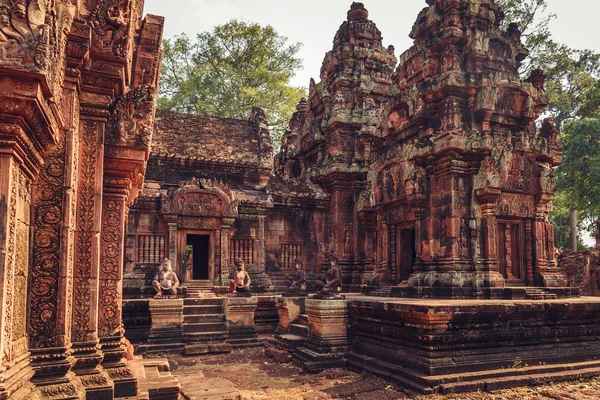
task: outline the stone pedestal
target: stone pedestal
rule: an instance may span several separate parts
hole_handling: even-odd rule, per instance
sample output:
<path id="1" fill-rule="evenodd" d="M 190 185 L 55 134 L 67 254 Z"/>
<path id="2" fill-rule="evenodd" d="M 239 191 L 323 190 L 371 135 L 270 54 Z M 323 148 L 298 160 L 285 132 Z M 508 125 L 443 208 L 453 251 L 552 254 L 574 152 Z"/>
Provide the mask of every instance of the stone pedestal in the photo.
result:
<path id="1" fill-rule="evenodd" d="M 227 328 L 228 338 L 227 342 L 235 347 L 246 347 L 258 345 L 258 337 L 256 331 L 254 319 L 255 313 L 257 306 L 257 297 L 232 297 L 225 299 L 224 304 L 225 313 Z"/>
<path id="2" fill-rule="evenodd" d="M 183 336 L 183 310 L 184 300 L 175 298 L 157 298 L 149 300 L 149 307 L 151 318 L 151 325 L 147 342 L 139 346 L 139 352 L 182 352 L 184 347 Z"/>
<path id="3" fill-rule="evenodd" d="M 293 355 L 293 362 L 307 371 L 314 372 L 326 369 L 345 366 L 344 355 L 348 348 L 348 313 L 346 300 L 328 300 L 306 299 L 305 304 L 306 314 L 308 315 L 309 331 L 305 345 L 296 349 Z"/>
<path id="4" fill-rule="evenodd" d="M 299 315 L 305 313 L 305 305 L 306 297 L 282 297 L 276 299 L 277 309 L 279 317 L 279 323 L 275 333 L 280 334 L 284 334 L 289 332 L 289 325 L 299 317 Z"/>

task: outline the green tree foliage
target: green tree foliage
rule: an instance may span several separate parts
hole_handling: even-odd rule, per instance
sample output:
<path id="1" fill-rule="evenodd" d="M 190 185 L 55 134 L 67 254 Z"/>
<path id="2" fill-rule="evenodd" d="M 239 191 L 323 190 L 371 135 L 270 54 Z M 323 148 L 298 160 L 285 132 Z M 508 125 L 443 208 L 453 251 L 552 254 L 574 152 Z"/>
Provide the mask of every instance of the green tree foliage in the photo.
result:
<path id="1" fill-rule="evenodd" d="M 585 174 L 590 173 L 592 168 L 578 171 L 582 165 L 580 160 L 573 156 L 584 142 L 582 131 L 592 128 L 592 123 L 588 121 L 579 125 L 579 119 L 583 117 L 596 117 L 600 109 L 600 56 L 593 51 L 573 49 L 553 40 L 550 28 L 551 22 L 558 16 L 548 11 L 547 0 L 496 0 L 505 13 L 505 29 L 511 23 L 516 23 L 523 34 L 522 39 L 531 53 L 521 66 L 520 71 L 525 78 L 535 68 L 542 68 L 547 76 L 546 91 L 549 102 L 546 115 L 553 116 L 557 126 L 562 132 L 561 139 L 566 147 L 565 163 L 557 172 L 558 192 L 556 196 L 554 213 L 552 218 L 555 228 L 555 239 L 558 247 L 569 247 L 567 238 L 570 232 L 576 233 L 572 227 L 585 225 L 590 226 L 589 222 L 596 219 L 592 205 L 595 203 L 592 191 L 584 191 Z M 579 135 L 572 144 L 570 135 L 575 132 Z M 581 212 L 577 213 L 577 207 L 582 207 Z M 573 237 L 572 243 L 580 241 Z M 564 129 L 566 123 L 569 127 Z M 592 182 L 591 175 L 588 180 Z"/>
<path id="2" fill-rule="evenodd" d="M 522 63 L 520 71 L 523 76 L 528 76 L 533 69 L 542 68 L 547 76 L 546 89 L 549 102 L 547 111 L 555 120 L 557 126 L 560 130 L 563 124 L 583 115 L 585 102 L 597 93 L 600 98 L 600 86 L 596 85 L 600 72 L 600 55 L 590 50 L 578 50 L 554 41 L 550 29 L 550 23 L 558 16 L 548 12 L 547 0 L 498 0 L 497 2 L 502 8 L 505 14 L 504 24 L 516 23 L 521 31 L 523 40 L 530 53 L 528 58 Z"/>
<path id="3" fill-rule="evenodd" d="M 164 53 L 158 108 L 193 113 L 199 113 L 231 118 L 248 119 L 253 106 L 263 108 L 269 119 L 273 138 L 273 144 L 277 147 L 281 136 L 300 98 L 306 95 L 304 88 L 298 88 L 290 86 L 290 80 L 302 66 L 302 60 L 296 56 L 302 44 L 297 43 L 289 44 L 286 37 L 281 36 L 270 26 L 263 27 L 257 24 L 233 20 L 223 25 L 217 26 L 212 31 L 199 34 L 194 41 L 184 34 L 163 42 Z"/>
<path id="4" fill-rule="evenodd" d="M 580 211 L 581 221 L 587 221 L 586 227 L 590 232 L 594 232 L 596 228 L 596 221 L 600 219 L 600 118 L 583 118 L 565 125 L 565 133 L 563 141 L 564 163 L 557 168 L 557 186 L 570 204 Z"/>

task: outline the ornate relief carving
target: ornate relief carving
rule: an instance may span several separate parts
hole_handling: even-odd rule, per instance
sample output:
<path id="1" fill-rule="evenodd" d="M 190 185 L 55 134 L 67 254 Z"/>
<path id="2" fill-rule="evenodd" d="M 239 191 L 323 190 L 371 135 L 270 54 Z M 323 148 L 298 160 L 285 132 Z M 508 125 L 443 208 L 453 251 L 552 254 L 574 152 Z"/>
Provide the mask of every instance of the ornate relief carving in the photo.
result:
<path id="1" fill-rule="evenodd" d="M 14 302 L 14 322 L 12 338 L 12 358 L 18 357 L 24 350 L 24 346 L 20 343 L 25 340 L 26 332 L 27 296 L 20 296 L 19 293 L 27 293 L 27 287 L 29 259 L 29 237 L 31 206 L 31 182 L 24 172 L 19 169 L 18 194 L 19 198 L 17 206 L 17 221 L 16 240 L 14 292 L 16 294 Z"/>
<path id="2" fill-rule="evenodd" d="M 92 258 L 94 234 L 94 219 L 96 208 L 96 172 L 98 137 L 98 122 L 89 120 L 83 123 L 81 147 L 81 165 L 79 173 L 78 214 L 77 218 L 78 230 L 76 248 L 77 259 L 74 277 L 75 278 L 73 324 L 73 340 L 79 342 L 91 341 L 95 339 L 94 330 L 91 324 L 91 317 L 90 313 L 91 305 L 90 282 L 92 269 L 94 264 Z"/>
<path id="3" fill-rule="evenodd" d="M 63 217 L 63 213 L 65 166 L 65 141 L 63 136 L 58 147 L 46 158 L 46 163 L 40 171 L 34 203 L 34 214 L 33 257 L 31 271 L 30 306 L 30 327 L 31 347 L 37 348 L 60 347 L 64 345 L 56 334 L 57 324 L 57 313 L 60 254 L 62 247 L 61 224 Z"/>
<path id="4" fill-rule="evenodd" d="M 148 147 L 150 144 L 153 131 L 153 125 L 155 101 L 155 89 L 151 87 L 140 87 L 129 91 L 119 99 L 116 103 L 113 111 L 109 120 L 106 139 L 106 143 L 113 144 L 123 144 Z"/>
<path id="5" fill-rule="evenodd" d="M 120 197 L 105 195 L 103 200 L 102 213 L 101 256 L 100 274 L 101 274 L 99 294 L 99 333 L 101 337 L 109 337 L 120 333 L 121 327 L 121 315 L 120 311 L 121 307 L 121 292 L 120 288 L 121 280 L 121 273 L 120 268 L 122 256 L 124 225 L 123 227 L 124 201 Z"/>
<path id="6" fill-rule="evenodd" d="M 229 188 L 221 182 L 214 180 L 193 178 L 180 184 L 181 188 L 176 191 L 172 194 L 172 209 L 174 213 L 199 216 L 218 217 L 237 216 L 238 212 L 238 200 L 233 200 L 233 196 Z"/>
<path id="7" fill-rule="evenodd" d="M 128 45 L 127 38 L 129 27 L 131 12 L 131 4 L 130 0 L 99 0 L 94 10 L 90 13 L 89 20 L 93 30 L 93 40 L 92 44 L 94 49 L 104 53 L 108 52 L 120 57 L 125 57 Z"/>
<path id="8" fill-rule="evenodd" d="M 178 227 L 185 229 L 200 229 L 211 230 L 220 229 L 222 224 L 220 218 L 203 217 L 178 216 Z"/>
<path id="9" fill-rule="evenodd" d="M 535 206 L 534 197 L 507 193 L 502 193 L 497 204 L 497 215 L 506 216 L 513 216 L 525 218 L 535 218 Z"/>
<path id="10" fill-rule="evenodd" d="M 11 188 L 8 209 L 8 233 L 6 255 L 5 277 L 4 286 L 5 293 L 4 300 L 4 307 L 6 311 L 4 314 L 3 329 L 3 348 L 2 361 L 5 362 L 11 359 L 11 348 L 10 343 L 12 335 L 13 304 L 15 259 L 17 235 L 17 199 L 18 191 L 19 171 L 17 166 L 13 165 L 11 173 Z"/>

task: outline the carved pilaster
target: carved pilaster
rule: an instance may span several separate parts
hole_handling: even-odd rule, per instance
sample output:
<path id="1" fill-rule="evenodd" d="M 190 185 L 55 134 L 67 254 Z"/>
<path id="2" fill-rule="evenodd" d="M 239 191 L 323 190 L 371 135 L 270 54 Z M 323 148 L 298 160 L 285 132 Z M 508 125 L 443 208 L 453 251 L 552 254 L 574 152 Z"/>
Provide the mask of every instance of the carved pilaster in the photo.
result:
<path id="1" fill-rule="evenodd" d="M 177 258 L 177 230 L 178 224 L 175 222 L 168 222 L 169 232 L 169 258 L 172 264 L 170 265 L 179 266 Z"/>
<path id="2" fill-rule="evenodd" d="M 127 190 L 119 188 L 121 182 L 117 180 L 109 180 L 105 185 L 102 201 L 102 222 L 100 262 L 98 326 L 101 349 L 104 357 L 101 365 L 114 382 L 114 397 L 137 396 L 137 379 L 127 364 L 125 357 L 126 347 L 123 335 L 124 331 L 122 327 L 122 287 L 123 259 Z"/>
<path id="3" fill-rule="evenodd" d="M 2 283 L 0 287 L 0 299 L 2 306 L 0 344 L 3 364 L 10 366 L 0 373 L 0 397 L 6 397 L 20 389 L 31 389 L 32 385 L 27 381 L 33 376 L 33 371 L 30 365 L 26 333 L 26 296 L 14 294 L 19 293 L 23 294 L 27 292 L 27 284 L 29 249 L 29 226 L 31 195 L 31 186 L 28 178 L 13 158 L 0 155 L 0 267 Z"/>
<path id="4" fill-rule="evenodd" d="M 225 284 L 228 282 L 228 278 L 230 270 L 229 259 L 229 243 L 231 232 L 231 226 L 235 220 L 232 218 L 224 218 L 221 229 L 221 274 L 220 278 L 221 280 L 221 284 Z"/>
<path id="5" fill-rule="evenodd" d="M 100 249 L 100 236 L 102 210 L 103 136 L 105 119 L 89 116 L 81 121 L 80 150 L 81 164 L 79 172 L 79 182 L 77 216 L 76 248 L 75 252 L 76 256 L 73 318 L 73 355 L 76 361 L 73 370 L 78 376 L 86 390 L 88 400 L 94 399 L 109 398 L 113 396 L 113 382 L 100 366 L 103 357 L 99 349 L 97 329 L 98 325 L 98 308 Z"/>
<path id="6" fill-rule="evenodd" d="M 33 199 L 33 242 L 29 299 L 29 328 L 32 365 L 36 373 L 32 380 L 41 392 L 49 398 L 61 398 L 66 395 L 72 398 L 82 398 L 84 394 L 83 388 L 74 378 L 71 368 L 74 362 L 70 349 L 73 276 L 75 201 L 75 186 L 78 157 L 76 135 L 67 135 L 62 131 L 58 146 L 48 154 L 36 182 Z"/>
<path id="7" fill-rule="evenodd" d="M 258 217 L 259 228 L 258 229 L 258 261 L 256 264 L 259 270 L 264 271 L 265 269 L 265 263 L 266 259 L 265 252 L 265 217 L 266 216 L 262 215 Z"/>

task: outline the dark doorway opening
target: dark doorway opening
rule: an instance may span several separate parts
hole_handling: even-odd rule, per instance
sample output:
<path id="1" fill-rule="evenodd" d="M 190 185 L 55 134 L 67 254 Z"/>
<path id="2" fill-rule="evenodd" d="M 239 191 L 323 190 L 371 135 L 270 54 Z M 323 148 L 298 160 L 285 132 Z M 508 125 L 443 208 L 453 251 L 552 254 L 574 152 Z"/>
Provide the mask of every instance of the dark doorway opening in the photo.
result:
<path id="1" fill-rule="evenodd" d="M 415 235 L 415 229 L 402 229 L 400 232 L 400 253 L 399 274 L 400 282 L 408 280 L 414 269 L 414 264 L 416 256 Z"/>
<path id="2" fill-rule="evenodd" d="M 210 235 L 195 235 L 187 234 L 186 250 L 188 261 L 187 265 L 193 270 L 191 275 L 193 280 L 209 280 L 209 257 Z"/>
<path id="3" fill-rule="evenodd" d="M 522 221 L 515 220 L 507 221 L 499 220 L 498 223 L 497 247 L 498 251 L 499 271 L 505 279 L 507 284 L 512 285 L 522 285 L 525 276 L 524 271 L 523 249 L 524 245 L 523 225 Z"/>

